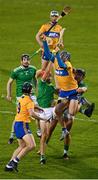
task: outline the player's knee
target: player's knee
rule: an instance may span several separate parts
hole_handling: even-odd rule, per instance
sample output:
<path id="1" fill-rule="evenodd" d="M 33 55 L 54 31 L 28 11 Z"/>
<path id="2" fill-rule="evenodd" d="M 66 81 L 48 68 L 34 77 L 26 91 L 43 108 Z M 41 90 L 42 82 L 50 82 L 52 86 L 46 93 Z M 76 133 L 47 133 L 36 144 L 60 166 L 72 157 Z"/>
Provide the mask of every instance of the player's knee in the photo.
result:
<path id="1" fill-rule="evenodd" d="M 32 142 L 33 143 L 29 143 L 27 146 L 28 150 L 30 151 L 36 147 L 36 144 Z"/>
<path id="2" fill-rule="evenodd" d="M 67 118 L 68 116 L 68 120 L 74 121 L 74 116 L 75 115 L 68 113 Z"/>

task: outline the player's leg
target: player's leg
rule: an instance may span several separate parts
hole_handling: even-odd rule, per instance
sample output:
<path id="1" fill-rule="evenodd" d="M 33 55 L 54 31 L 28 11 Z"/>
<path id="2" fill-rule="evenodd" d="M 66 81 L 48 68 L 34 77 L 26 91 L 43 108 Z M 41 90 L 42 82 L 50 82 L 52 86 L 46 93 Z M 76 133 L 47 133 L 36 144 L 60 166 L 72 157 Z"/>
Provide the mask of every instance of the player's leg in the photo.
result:
<path id="1" fill-rule="evenodd" d="M 66 135 L 64 139 L 64 150 L 63 157 L 65 160 L 69 159 L 68 152 L 70 144 L 71 138 L 71 137 L 70 133 Z"/>
<path id="2" fill-rule="evenodd" d="M 17 157 L 12 160 L 12 164 L 13 168 L 17 171 L 17 167 L 19 162 L 21 158 L 25 156 L 25 155 L 36 147 L 36 142 L 35 144 L 34 136 L 31 134 L 27 134 L 22 138 L 24 142 L 26 145 L 26 147 L 25 145 L 17 155 Z"/>
<path id="3" fill-rule="evenodd" d="M 38 137 L 41 137 L 41 132 L 40 123 L 36 118 L 36 123 L 37 129 L 36 133 Z M 36 106 L 39 106 L 37 101 L 37 97 L 34 95 L 32 95 L 31 98 Z"/>
<path id="4" fill-rule="evenodd" d="M 29 134 L 25 135 L 22 139 L 21 141 L 19 138 L 18 143 L 19 141 L 19 147 L 15 150 L 9 163 L 6 165 L 5 170 L 7 171 L 11 171 L 15 169 L 17 171 L 18 171 L 17 167 L 20 160 L 23 156 L 24 156 L 36 146 L 35 141 L 33 135 Z"/>
<path id="5" fill-rule="evenodd" d="M 39 121 L 36 119 L 37 130 L 36 133 L 38 137 L 41 137 L 42 134 L 40 125 L 40 121 Z"/>
<path id="6" fill-rule="evenodd" d="M 58 119 L 60 119 L 64 111 L 64 109 L 65 109 L 68 102 L 68 100 L 64 98 L 63 98 L 60 103 L 57 104 L 55 108 L 55 112 L 57 116 Z"/>
<path id="7" fill-rule="evenodd" d="M 69 105 L 69 110 L 68 117 L 68 121 L 66 123 L 67 129 L 70 130 L 72 126 L 74 119 L 74 117 L 77 111 L 78 107 L 78 100 L 76 99 L 71 99 Z"/>
<path id="8" fill-rule="evenodd" d="M 82 97 L 81 97 L 80 101 L 81 105 L 79 109 L 79 112 L 82 114 L 86 115 L 87 117 L 91 117 L 93 112 L 95 108 L 95 103 L 93 103 L 89 102 L 86 98 Z"/>
<path id="9" fill-rule="evenodd" d="M 18 140 L 19 146 L 14 152 L 12 156 L 11 161 L 7 164 L 13 167 L 9 169 L 11 169 L 11 170 L 16 169 L 14 170 L 18 171 L 17 168 L 18 163 L 20 159 L 30 151 L 36 146 L 34 138 L 30 131 L 28 124 L 28 123 L 19 122 L 15 122 L 14 126 L 15 134 Z M 8 170 L 8 169 L 4 169 L 7 170 Z"/>
<path id="10" fill-rule="evenodd" d="M 71 99 L 69 103 L 69 109 L 68 113 L 67 122 L 65 118 L 66 126 L 66 127 L 69 133 L 67 133 L 64 139 L 64 154 L 63 155 L 64 159 L 68 159 L 69 158 L 68 155 L 68 151 L 70 143 L 70 139 L 71 139 L 70 133 L 73 123 L 75 114 L 76 114 L 78 107 L 78 100 L 76 99 Z"/>
<path id="11" fill-rule="evenodd" d="M 34 136 L 31 134 L 26 134 L 23 138 L 24 141 L 26 145 L 23 149 L 22 147 L 22 149 L 17 156 L 17 157 L 19 160 L 24 156 L 30 151 L 36 147 L 36 142 L 35 144 Z"/>
<path id="12" fill-rule="evenodd" d="M 25 140 L 19 139 L 18 142 L 19 146 L 14 152 L 9 162 L 8 163 L 5 168 L 5 171 L 13 171 L 13 160 L 17 159 L 16 158 L 17 156 L 26 145 L 24 141 Z M 17 164 L 19 161 L 20 160 L 16 160 L 17 161 L 16 165 L 17 167 Z"/>
<path id="13" fill-rule="evenodd" d="M 46 142 L 47 145 L 49 141 L 54 130 L 58 122 L 58 120 L 54 119 L 50 122 L 50 125 L 48 131 Z"/>
<path id="14" fill-rule="evenodd" d="M 60 139 L 61 142 L 69 133 L 69 132 L 66 126 L 66 123 L 68 119 L 64 116 L 65 114 L 63 112 L 63 115 L 60 120 L 59 122 L 60 122 L 62 129 L 62 133 Z"/>
<path id="15" fill-rule="evenodd" d="M 65 136 L 69 133 L 66 127 L 66 123 L 64 123 L 63 118 L 63 114 L 65 110 L 68 106 L 69 105 L 69 101 L 65 98 L 60 99 L 58 100 L 58 104 L 56 105 L 55 112 L 57 116 L 57 120 L 58 118 L 60 125 L 61 123 L 62 129 L 62 133 L 60 139 L 61 140 L 63 140 Z"/>
<path id="16" fill-rule="evenodd" d="M 91 117 L 93 112 L 95 108 L 95 103 L 93 103 L 90 105 L 89 106 L 86 110 L 85 108 L 84 114 L 89 117 Z"/>
<path id="17" fill-rule="evenodd" d="M 40 119 L 40 124 L 42 135 L 41 134 L 40 145 L 40 162 L 41 164 L 45 164 L 46 163 L 45 152 L 45 148 L 46 144 L 45 143 L 47 134 L 46 123 L 45 121 L 41 121 Z"/>

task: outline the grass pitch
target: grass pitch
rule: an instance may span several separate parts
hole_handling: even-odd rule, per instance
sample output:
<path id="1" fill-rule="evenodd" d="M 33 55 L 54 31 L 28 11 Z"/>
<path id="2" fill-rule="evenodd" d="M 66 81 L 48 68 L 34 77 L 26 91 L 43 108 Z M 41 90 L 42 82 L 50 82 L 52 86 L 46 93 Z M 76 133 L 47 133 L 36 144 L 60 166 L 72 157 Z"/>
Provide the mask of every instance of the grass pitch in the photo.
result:
<path id="1" fill-rule="evenodd" d="M 39 157 L 36 153 L 39 147 L 39 140 L 36 136 L 36 127 L 34 122 L 32 122 L 31 127 L 34 133 L 37 145 L 36 149 L 21 160 L 19 167 L 19 173 L 10 173 L 4 172 L 4 167 L 10 158 L 13 151 L 17 146 L 16 142 L 12 145 L 7 144 L 8 139 L 12 121 L 14 119 L 14 115 L 4 113 L 4 111 L 10 111 L 15 112 L 15 108 L 14 104 L 12 104 L 1 98 L 0 99 L 0 168 L 0 178 L 3 179 L 85 179 L 98 179 L 98 143 L 97 139 L 98 133 L 98 107 L 97 92 L 98 88 L 97 84 L 98 80 L 98 49 L 97 51 L 98 37 L 97 33 L 98 25 L 98 0 L 66 0 L 66 2 L 62 0 L 36 0 L 38 1 L 30 0 L 0 0 L 0 69 L 0 98 L 2 95 L 6 95 L 6 85 L 11 71 L 14 67 L 19 66 L 20 61 L 20 57 L 22 53 L 28 53 L 30 54 L 39 48 L 39 47 L 35 39 L 36 34 L 41 25 L 49 20 L 49 14 L 51 10 L 55 9 L 61 11 L 66 3 L 72 7 L 72 11 L 69 16 L 65 16 L 59 23 L 64 27 L 66 27 L 64 38 L 64 43 L 67 50 L 71 52 L 72 58 L 72 64 L 76 67 L 85 69 L 87 73 L 86 80 L 87 85 L 88 83 L 88 91 L 85 95 L 91 102 L 95 102 L 96 106 L 94 113 L 91 119 L 85 117 L 79 114 L 76 117 L 80 119 L 84 119 L 84 121 L 76 120 L 73 126 L 71 134 L 72 134 L 72 140 L 71 145 L 69 150 L 70 160 L 65 162 L 62 158 L 63 150 L 63 142 L 60 142 L 59 140 L 61 129 L 60 125 L 58 125 L 51 139 L 46 153 L 47 159 L 47 163 L 45 166 L 41 166 L 39 162 Z M 32 60 L 32 64 L 39 68 L 41 63 L 39 55 L 36 55 Z M 13 86 L 13 100 L 15 97 L 15 83 Z M 87 121 L 89 120 L 96 120 L 94 121 Z"/>

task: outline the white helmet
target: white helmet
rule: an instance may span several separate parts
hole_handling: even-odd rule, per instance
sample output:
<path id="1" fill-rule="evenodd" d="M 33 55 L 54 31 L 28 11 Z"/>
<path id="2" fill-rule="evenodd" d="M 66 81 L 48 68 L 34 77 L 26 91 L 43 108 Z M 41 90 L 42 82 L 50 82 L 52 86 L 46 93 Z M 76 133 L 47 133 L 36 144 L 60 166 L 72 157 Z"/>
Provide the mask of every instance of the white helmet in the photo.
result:
<path id="1" fill-rule="evenodd" d="M 50 16 L 57 16 L 58 17 L 59 16 L 59 12 L 54 10 L 50 12 Z"/>

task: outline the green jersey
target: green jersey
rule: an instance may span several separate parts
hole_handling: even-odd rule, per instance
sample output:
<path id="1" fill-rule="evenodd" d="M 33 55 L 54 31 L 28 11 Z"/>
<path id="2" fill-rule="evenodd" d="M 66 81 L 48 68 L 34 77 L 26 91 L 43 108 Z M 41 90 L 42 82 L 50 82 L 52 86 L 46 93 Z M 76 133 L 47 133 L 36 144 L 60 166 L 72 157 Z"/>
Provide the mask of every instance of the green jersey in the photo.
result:
<path id="1" fill-rule="evenodd" d="M 78 87 L 87 87 L 87 85 L 83 82 L 85 81 L 81 81 L 78 83 Z"/>
<path id="2" fill-rule="evenodd" d="M 87 85 L 83 82 L 85 81 L 81 81 L 78 83 L 78 87 L 83 88 L 81 87 L 86 87 L 87 89 Z M 81 95 L 83 94 L 82 92 Z"/>
<path id="3" fill-rule="evenodd" d="M 30 65 L 27 67 L 20 66 L 16 68 L 11 72 L 11 76 L 10 77 L 15 80 L 16 80 L 16 96 L 19 97 L 22 95 L 22 85 L 25 83 L 23 82 L 28 82 L 33 83 L 31 84 L 35 86 L 36 79 L 35 76 L 36 72 L 36 68 L 33 66 Z"/>
<path id="4" fill-rule="evenodd" d="M 53 85 L 41 80 L 39 80 L 38 85 L 38 92 L 37 101 L 40 107 L 41 105 L 42 108 L 46 108 L 51 107 L 52 103 L 54 99 L 54 95 L 55 89 Z"/>

